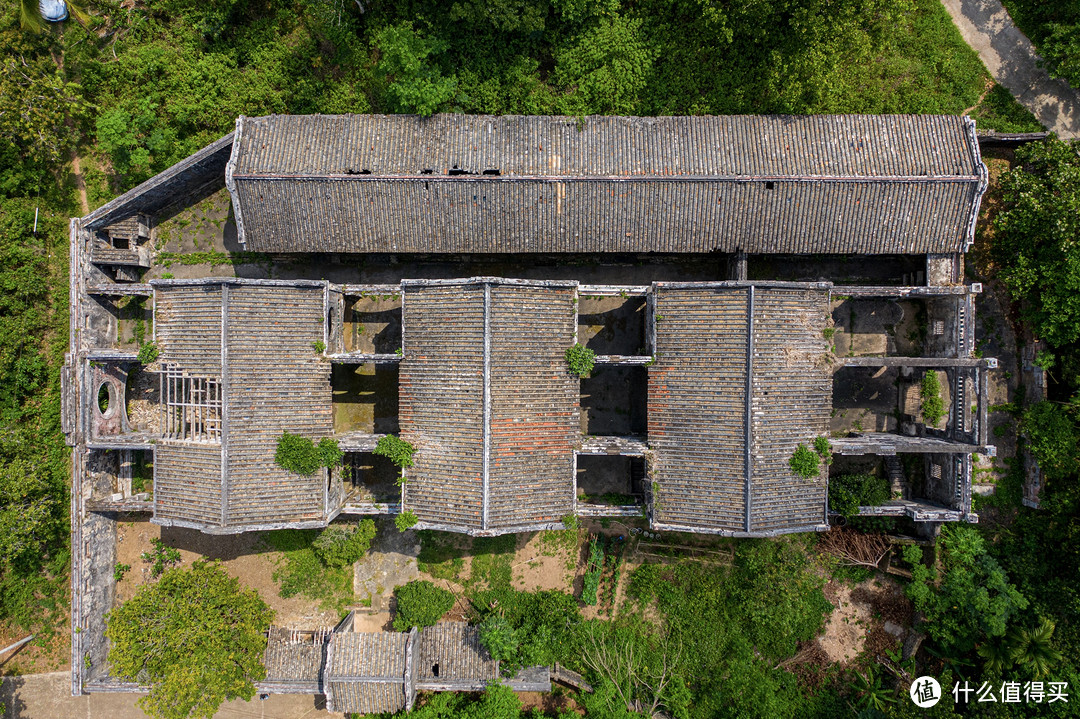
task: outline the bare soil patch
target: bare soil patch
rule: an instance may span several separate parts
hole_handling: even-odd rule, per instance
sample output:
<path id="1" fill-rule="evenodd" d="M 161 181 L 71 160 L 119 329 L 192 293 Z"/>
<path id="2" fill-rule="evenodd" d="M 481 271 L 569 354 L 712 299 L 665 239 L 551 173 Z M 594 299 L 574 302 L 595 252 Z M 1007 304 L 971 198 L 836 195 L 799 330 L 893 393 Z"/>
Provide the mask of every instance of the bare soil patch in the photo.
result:
<path id="1" fill-rule="evenodd" d="M 854 589 L 840 584 L 835 591 L 834 610 L 827 621 L 824 632 L 817 640 L 831 663 L 846 664 L 857 658 L 864 649 L 872 613 L 868 604 L 856 601 L 852 597 Z"/>
<path id="2" fill-rule="evenodd" d="M 817 640 L 830 662 L 846 665 L 864 653 L 873 656 L 882 655 L 902 641 L 913 621 L 913 606 L 904 594 L 901 585 L 889 576 L 878 575 L 851 587 L 832 581 L 828 582 L 823 589 L 825 596 L 836 607 L 827 622 L 823 633 Z"/>
<path id="3" fill-rule="evenodd" d="M 130 599 L 141 585 L 152 581 L 150 563 L 142 561 L 141 554 L 152 550 L 151 539 L 161 538 L 165 545 L 179 549 L 182 567 L 200 559 L 220 560 L 223 569 L 247 587 L 255 589 L 276 614 L 275 625 L 296 628 L 333 627 L 341 618 L 335 614 L 320 609 L 318 602 L 299 596 L 284 598 L 278 594 L 278 584 L 271 578 L 282 553 L 270 550 L 261 540 L 260 533 L 246 533 L 231 535 L 210 535 L 194 530 L 171 527 L 164 528 L 146 521 L 118 521 L 117 528 L 117 562 L 132 567 L 117 585 L 116 602 L 121 603 Z"/>

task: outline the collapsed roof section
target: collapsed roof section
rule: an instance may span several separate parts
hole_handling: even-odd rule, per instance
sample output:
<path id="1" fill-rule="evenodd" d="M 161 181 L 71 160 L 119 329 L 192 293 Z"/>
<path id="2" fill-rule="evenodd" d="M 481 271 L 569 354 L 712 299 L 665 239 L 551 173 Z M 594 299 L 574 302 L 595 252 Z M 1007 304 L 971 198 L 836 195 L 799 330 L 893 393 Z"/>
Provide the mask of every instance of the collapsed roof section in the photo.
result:
<path id="1" fill-rule="evenodd" d="M 754 536 L 825 528 L 826 478 L 802 479 L 793 473 L 787 462 L 799 444 L 812 444 L 815 437 L 827 435 L 832 393 L 829 347 L 822 333 L 828 323 L 829 283 L 776 285 L 726 282 L 718 283 L 657 283 L 653 285 L 656 362 L 649 369 L 649 444 L 654 452 L 652 495 L 653 524 L 655 528 Z"/>
<path id="2" fill-rule="evenodd" d="M 310 281 L 230 280 L 155 280 L 155 338 L 160 347 L 161 377 L 161 434 L 156 446 L 154 468 L 154 521 L 159 524 L 195 527 L 214 534 L 293 526 L 323 526 L 327 518 L 327 481 L 325 469 L 307 478 L 284 470 L 273 462 L 278 440 L 284 430 L 317 440 L 333 434 L 329 367 L 313 349 L 313 342 L 325 342 L 326 283 Z"/>
<path id="3" fill-rule="evenodd" d="M 578 415 L 579 379 L 567 371 L 565 352 L 577 339 L 576 282 L 476 278 L 465 280 L 403 282 L 404 355 L 400 365 L 400 422 L 402 436 L 417 447 L 416 464 L 406 471 L 405 502 L 425 526 L 477 533 L 520 531 L 554 524 L 574 509 L 573 473 L 575 443 L 581 439 Z"/>
<path id="4" fill-rule="evenodd" d="M 807 116 L 625 117 L 481 116 L 446 114 L 429 117 L 385 115 L 239 117 L 226 174 L 241 242 L 250 250 L 270 252 L 573 253 L 618 252 L 696 252 L 910 254 L 963 252 L 973 239 L 974 221 L 986 182 L 972 119 L 952 116 Z"/>

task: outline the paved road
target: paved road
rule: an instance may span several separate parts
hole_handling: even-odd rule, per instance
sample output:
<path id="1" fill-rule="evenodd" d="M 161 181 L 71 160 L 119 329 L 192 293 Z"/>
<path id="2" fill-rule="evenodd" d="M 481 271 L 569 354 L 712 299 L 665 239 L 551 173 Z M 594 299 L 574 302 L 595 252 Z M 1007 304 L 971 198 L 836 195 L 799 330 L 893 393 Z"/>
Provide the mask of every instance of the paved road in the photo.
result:
<path id="1" fill-rule="evenodd" d="M 137 696 L 128 694 L 96 694 L 78 697 L 70 697 L 70 674 L 65 672 L 14 677 L 4 677 L 0 691 L 0 701 L 8 708 L 4 719 L 146 719 L 146 715 L 136 706 Z M 254 699 L 250 702 L 234 701 L 223 705 L 214 719 L 318 719 L 341 718 L 342 714 L 332 714 L 316 707 L 315 698 L 309 695 L 274 695 L 265 700 Z"/>
<path id="2" fill-rule="evenodd" d="M 964 39 L 978 54 L 995 80 L 1011 92 L 1018 101 L 1032 112 L 1043 125 L 1064 139 L 1080 137 L 1080 93 L 1063 81 L 1050 78 L 1047 72 L 1037 65 L 1039 58 L 1032 43 L 1014 24 L 999 0 L 942 0 Z"/>

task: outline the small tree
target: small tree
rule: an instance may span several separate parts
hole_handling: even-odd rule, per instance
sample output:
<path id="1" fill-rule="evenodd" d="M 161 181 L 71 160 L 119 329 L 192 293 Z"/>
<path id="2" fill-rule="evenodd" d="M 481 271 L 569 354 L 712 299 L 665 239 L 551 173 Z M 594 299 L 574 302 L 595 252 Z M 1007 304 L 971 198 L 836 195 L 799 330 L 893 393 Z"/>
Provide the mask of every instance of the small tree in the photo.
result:
<path id="1" fill-rule="evenodd" d="M 312 546 L 315 553 L 324 564 L 330 567 L 344 567 L 358 561 L 368 550 L 376 532 L 375 523 L 370 519 L 365 519 L 354 525 L 332 524 L 325 528 L 313 542 Z"/>
<path id="2" fill-rule="evenodd" d="M 570 372 L 580 377 L 587 377 L 593 370 L 595 363 L 595 352 L 579 343 L 576 343 L 566 350 L 565 357 L 568 364 Z"/>
<path id="3" fill-rule="evenodd" d="M 453 607 L 455 599 L 452 593 L 438 587 L 426 580 L 414 580 L 394 589 L 396 610 L 392 625 L 396 631 L 407 631 L 415 626 L 421 628 L 435 625 L 441 617 Z"/>
<path id="4" fill-rule="evenodd" d="M 790 468 L 797 475 L 805 479 L 810 479 L 817 476 L 820 470 L 820 461 L 818 455 L 803 444 L 799 444 L 789 461 Z"/>
<path id="5" fill-rule="evenodd" d="M 143 585 L 135 596 L 107 615 L 106 635 L 110 643 L 108 659 L 114 676 L 151 686 L 149 694 L 137 702 L 147 714 L 162 719 L 188 719 L 194 717 L 211 718 L 223 702 L 237 698 L 249 700 L 256 694 L 254 684 L 267 676 L 261 658 L 266 645 L 265 632 L 275 615 L 254 590 L 241 588 L 238 580 L 225 573 L 218 564 L 198 561 L 188 570 L 176 568 L 166 571 L 159 582 Z"/>
<path id="6" fill-rule="evenodd" d="M 514 628 L 502 615 L 492 614 L 483 621 L 479 628 L 481 643 L 493 659 L 503 662 L 511 661 L 517 657 L 520 643 Z"/>

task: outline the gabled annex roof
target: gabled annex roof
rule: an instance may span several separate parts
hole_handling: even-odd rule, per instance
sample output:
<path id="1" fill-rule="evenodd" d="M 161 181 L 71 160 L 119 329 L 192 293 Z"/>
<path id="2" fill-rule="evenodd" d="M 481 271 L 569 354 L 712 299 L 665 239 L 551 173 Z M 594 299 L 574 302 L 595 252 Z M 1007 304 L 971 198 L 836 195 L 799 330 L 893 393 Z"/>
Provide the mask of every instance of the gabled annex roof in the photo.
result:
<path id="1" fill-rule="evenodd" d="M 286 281 L 225 279 L 152 281 L 155 293 L 155 334 L 163 370 L 161 387 L 162 435 L 155 448 L 154 521 L 165 525 L 193 526 L 211 533 L 237 532 L 260 528 L 325 524 L 327 502 L 325 469 L 307 478 L 285 471 L 274 463 L 277 441 L 284 430 L 317 440 L 333 434 L 329 367 L 311 347 L 314 341 L 325 341 L 326 283 L 319 281 Z"/>
<path id="2" fill-rule="evenodd" d="M 653 524 L 655 528 L 754 536 L 825 528 L 825 476 L 809 480 L 795 476 L 787 463 L 800 442 L 811 446 L 815 437 L 827 435 L 832 393 L 828 345 L 821 332 L 828 324 L 828 284 L 722 282 L 713 284 L 653 283 L 656 361 L 649 369 L 649 443 L 654 453 Z"/>
<path id="3" fill-rule="evenodd" d="M 273 252 L 696 252 L 909 254 L 962 252 L 973 238 L 974 220 L 986 182 L 972 120 L 963 117 L 894 115 L 659 117 L 589 117 L 436 115 L 428 118 L 394 115 L 239 117 L 226 177 L 236 213 L 240 241 L 250 250 Z"/>
<path id="4" fill-rule="evenodd" d="M 568 372 L 564 352 L 576 341 L 576 282 L 475 278 L 440 281 L 407 280 L 402 283 L 404 355 L 400 365 L 399 415 L 402 437 L 417 446 L 416 465 L 406 470 L 405 506 L 414 512 L 425 525 L 475 533 L 517 531 L 555 523 L 574 510 L 573 476 L 575 442 L 581 437 L 578 416 L 579 379 Z"/>

